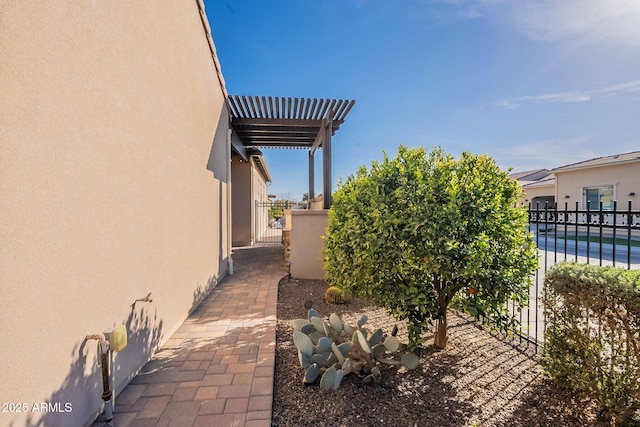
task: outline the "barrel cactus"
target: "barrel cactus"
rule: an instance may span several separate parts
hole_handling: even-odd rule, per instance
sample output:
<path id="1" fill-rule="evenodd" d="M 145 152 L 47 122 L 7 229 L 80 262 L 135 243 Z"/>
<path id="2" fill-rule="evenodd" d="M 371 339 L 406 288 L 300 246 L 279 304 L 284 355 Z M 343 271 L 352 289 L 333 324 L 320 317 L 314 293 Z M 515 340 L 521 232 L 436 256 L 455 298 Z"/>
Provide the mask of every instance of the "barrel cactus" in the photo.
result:
<path id="1" fill-rule="evenodd" d="M 325 297 L 325 301 L 330 304 L 344 304 L 344 294 L 343 290 L 335 286 L 329 286 L 326 290 L 324 295 Z"/>

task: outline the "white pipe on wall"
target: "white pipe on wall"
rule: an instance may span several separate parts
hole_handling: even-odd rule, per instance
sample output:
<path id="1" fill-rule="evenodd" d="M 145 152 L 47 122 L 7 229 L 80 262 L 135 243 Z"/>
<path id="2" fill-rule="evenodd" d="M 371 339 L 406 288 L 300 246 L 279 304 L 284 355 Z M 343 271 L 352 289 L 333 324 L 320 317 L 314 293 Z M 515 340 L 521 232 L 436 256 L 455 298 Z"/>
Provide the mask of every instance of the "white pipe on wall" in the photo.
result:
<path id="1" fill-rule="evenodd" d="M 231 216 L 232 212 L 231 203 L 231 168 L 232 146 L 232 130 L 228 128 L 227 135 L 227 143 L 226 147 L 227 155 L 226 193 L 227 215 L 227 243 L 228 265 L 228 275 L 234 275 L 232 253 L 232 220 Z"/>

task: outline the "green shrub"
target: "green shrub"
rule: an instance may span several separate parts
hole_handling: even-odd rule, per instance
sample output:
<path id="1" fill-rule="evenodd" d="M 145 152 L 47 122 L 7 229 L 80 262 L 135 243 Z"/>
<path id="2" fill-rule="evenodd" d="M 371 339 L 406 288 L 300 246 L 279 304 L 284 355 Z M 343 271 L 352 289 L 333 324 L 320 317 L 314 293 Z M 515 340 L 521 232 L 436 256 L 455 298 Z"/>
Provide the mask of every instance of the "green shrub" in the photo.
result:
<path id="1" fill-rule="evenodd" d="M 408 321 L 409 349 L 415 351 L 422 345 L 422 333 L 437 319 L 436 347 L 445 348 L 447 341 L 446 321 L 447 309 L 454 300 L 457 307 L 475 316 L 484 315 L 505 328 L 518 324 L 508 313 L 504 302 L 511 300 L 521 306 L 527 304 L 531 276 L 537 265 L 537 254 L 535 245 L 526 230 L 527 220 L 525 209 L 515 207 L 521 193 L 519 185 L 500 169 L 490 157 L 465 153 L 457 160 L 437 148 L 427 154 L 423 148 L 411 149 L 401 146 L 396 159 L 390 160 L 386 155 L 382 163 L 374 162 L 369 171 L 364 167 L 340 185 L 333 198 L 325 240 L 325 269 L 328 281 L 351 295 L 368 298 L 378 305 L 387 308 L 399 319 Z"/>
<path id="2" fill-rule="evenodd" d="M 552 267 L 546 274 L 544 303 L 547 326 L 545 334 L 543 365 L 556 383 L 571 389 L 581 396 L 595 399 L 599 404 L 603 418 L 612 419 L 614 423 L 630 423 L 636 410 L 640 409 L 640 271 L 563 262 Z"/>

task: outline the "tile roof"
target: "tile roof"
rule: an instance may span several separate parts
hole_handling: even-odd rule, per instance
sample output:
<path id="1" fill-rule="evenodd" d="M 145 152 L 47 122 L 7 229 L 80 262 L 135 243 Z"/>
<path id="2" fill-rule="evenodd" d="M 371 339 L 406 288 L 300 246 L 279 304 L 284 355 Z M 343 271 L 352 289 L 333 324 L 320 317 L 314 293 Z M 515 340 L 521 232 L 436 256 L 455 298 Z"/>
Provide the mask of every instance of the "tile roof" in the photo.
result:
<path id="1" fill-rule="evenodd" d="M 615 164 L 634 162 L 640 162 L 640 150 L 632 152 L 601 157 L 591 159 L 571 164 L 552 169 L 554 173 L 586 168 L 607 166 Z"/>
<path id="2" fill-rule="evenodd" d="M 556 181 L 555 175 L 551 174 L 544 178 L 539 180 L 531 181 L 521 181 L 522 187 L 525 188 L 539 187 L 550 186 L 554 186 Z"/>
<path id="3" fill-rule="evenodd" d="M 509 175 L 512 179 L 515 179 L 522 182 L 529 181 L 537 181 L 545 178 L 550 175 L 550 171 L 546 169 L 537 169 L 531 170 L 521 172 L 513 173 Z"/>

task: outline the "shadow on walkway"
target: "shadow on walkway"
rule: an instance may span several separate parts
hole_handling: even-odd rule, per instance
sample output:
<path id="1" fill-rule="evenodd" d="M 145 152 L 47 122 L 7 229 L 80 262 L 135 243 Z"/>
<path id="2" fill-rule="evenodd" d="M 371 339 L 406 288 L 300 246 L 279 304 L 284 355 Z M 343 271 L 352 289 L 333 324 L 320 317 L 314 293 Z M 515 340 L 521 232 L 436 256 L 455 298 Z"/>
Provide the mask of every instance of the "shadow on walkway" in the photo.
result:
<path id="1" fill-rule="evenodd" d="M 275 337 L 278 282 L 285 274 L 282 266 L 283 248 L 279 245 L 265 245 L 255 247 L 234 249 L 235 274 L 224 278 L 210 293 L 124 390 L 116 398 L 113 425 L 120 427 L 131 426 L 270 426 L 272 405 L 275 356 Z M 92 426 L 104 426 L 104 422 L 99 418 Z"/>

